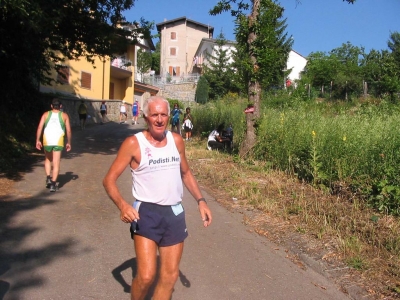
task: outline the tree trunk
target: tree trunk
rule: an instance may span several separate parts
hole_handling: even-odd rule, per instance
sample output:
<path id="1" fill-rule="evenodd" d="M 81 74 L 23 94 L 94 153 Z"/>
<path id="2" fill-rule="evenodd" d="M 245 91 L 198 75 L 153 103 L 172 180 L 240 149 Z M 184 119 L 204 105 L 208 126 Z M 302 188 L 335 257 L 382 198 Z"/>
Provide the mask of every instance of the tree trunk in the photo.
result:
<path id="1" fill-rule="evenodd" d="M 257 119 L 260 117 L 260 102 L 261 92 L 260 83 L 257 81 L 249 81 L 248 86 L 248 97 L 249 105 L 254 105 L 254 113 L 246 113 L 246 131 L 245 136 L 240 148 L 239 153 L 240 156 L 243 157 L 247 156 L 255 144 L 256 142 L 255 124 Z M 247 42 L 249 46 L 249 53 L 250 59 L 253 65 L 253 73 L 257 73 L 259 68 L 258 64 L 257 59 L 254 55 L 252 43 L 256 40 L 257 37 L 253 27 L 255 22 L 257 22 L 257 18 L 259 13 L 260 5 L 260 0 L 252 0 L 252 11 L 249 17 L 249 26 L 250 30 L 248 34 L 248 38 Z"/>

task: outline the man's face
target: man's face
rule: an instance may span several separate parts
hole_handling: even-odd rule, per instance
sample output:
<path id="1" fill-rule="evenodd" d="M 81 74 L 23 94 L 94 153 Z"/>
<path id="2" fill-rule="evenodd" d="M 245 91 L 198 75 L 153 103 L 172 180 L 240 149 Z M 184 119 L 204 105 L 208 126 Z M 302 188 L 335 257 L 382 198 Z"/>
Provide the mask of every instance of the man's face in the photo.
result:
<path id="1" fill-rule="evenodd" d="M 159 100 L 160 101 L 155 101 L 150 103 L 148 107 L 149 112 L 147 118 L 146 116 L 146 121 L 148 125 L 149 130 L 151 134 L 158 135 L 164 134 L 164 130 L 165 131 L 168 124 L 169 117 L 168 112 L 168 107 L 166 102 Z"/>

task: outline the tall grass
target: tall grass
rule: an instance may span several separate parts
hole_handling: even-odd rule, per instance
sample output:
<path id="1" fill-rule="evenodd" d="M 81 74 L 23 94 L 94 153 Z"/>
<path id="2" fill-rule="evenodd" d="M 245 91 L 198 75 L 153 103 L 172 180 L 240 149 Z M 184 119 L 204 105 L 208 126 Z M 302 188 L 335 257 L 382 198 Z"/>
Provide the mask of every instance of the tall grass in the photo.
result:
<path id="1" fill-rule="evenodd" d="M 293 102 L 293 99 L 284 100 L 277 106 L 277 98 L 266 99 L 257 128 L 257 142 L 252 152 L 252 158 L 265 161 L 274 168 L 295 175 L 300 179 L 331 190 L 344 187 L 362 196 L 376 209 L 396 215 L 400 215 L 400 111 L 399 107 L 389 103 L 341 103 Z M 222 122 L 233 124 L 236 146 L 243 140 L 245 126 L 244 103 L 220 101 L 200 107 L 194 111 L 198 131 L 207 133 Z"/>
<path id="2" fill-rule="evenodd" d="M 206 137 L 214 129 L 218 127 L 218 125 L 224 123 L 227 128 L 231 123 L 234 130 L 234 140 L 237 145 L 243 139 L 245 126 L 245 119 L 243 111 L 247 105 L 240 101 L 231 101 L 228 99 L 219 101 L 207 103 L 206 105 L 202 105 L 195 108 L 192 113 L 194 120 L 194 133 Z"/>

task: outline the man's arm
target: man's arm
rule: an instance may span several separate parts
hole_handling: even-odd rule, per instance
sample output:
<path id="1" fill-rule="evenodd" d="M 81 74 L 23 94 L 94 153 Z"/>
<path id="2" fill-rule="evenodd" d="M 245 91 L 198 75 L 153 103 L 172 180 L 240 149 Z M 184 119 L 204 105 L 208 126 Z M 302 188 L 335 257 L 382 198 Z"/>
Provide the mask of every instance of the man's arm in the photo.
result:
<path id="1" fill-rule="evenodd" d="M 40 140 L 42 135 L 44 124 L 46 117 L 44 116 L 47 116 L 47 112 L 42 115 L 42 116 L 39 123 L 36 134 L 36 148 L 39 150 L 41 150 L 42 146 L 42 144 Z"/>
<path id="2" fill-rule="evenodd" d="M 71 149 L 72 131 L 71 132 L 70 120 L 68 114 L 64 113 L 63 112 L 64 121 L 66 130 L 67 140 L 66 147 L 66 151 L 70 151 Z"/>
<path id="3" fill-rule="evenodd" d="M 122 221 L 126 223 L 130 223 L 136 219 L 139 219 L 139 215 L 137 211 L 122 197 L 116 183 L 118 178 L 123 172 L 126 168 L 135 158 L 134 154 L 137 150 L 139 146 L 136 137 L 133 136 L 126 139 L 122 144 L 116 158 L 112 164 L 108 172 L 103 180 L 103 185 L 108 195 L 120 211 L 120 217 Z"/>
<path id="4" fill-rule="evenodd" d="M 204 199 L 201 192 L 196 179 L 191 171 L 185 155 L 185 148 L 183 140 L 181 136 L 177 133 L 173 133 L 175 143 L 180 154 L 180 162 L 181 174 L 182 180 L 186 187 L 189 191 L 196 201 L 200 199 Z M 210 225 L 212 221 L 212 216 L 211 211 L 205 201 L 198 201 L 198 205 L 204 227 L 206 227 Z"/>

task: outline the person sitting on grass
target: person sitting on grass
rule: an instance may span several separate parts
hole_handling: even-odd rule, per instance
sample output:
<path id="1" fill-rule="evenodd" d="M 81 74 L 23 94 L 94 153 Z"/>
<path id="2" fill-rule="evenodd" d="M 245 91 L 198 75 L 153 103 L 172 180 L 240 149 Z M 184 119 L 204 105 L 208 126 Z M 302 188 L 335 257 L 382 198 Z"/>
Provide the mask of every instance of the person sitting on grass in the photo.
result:
<path id="1" fill-rule="evenodd" d="M 213 150 L 218 149 L 222 150 L 231 148 L 231 139 L 223 136 L 224 127 L 224 123 L 222 123 L 215 129 L 209 134 L 208 139 L 207 146 L 208 150 Z"/>

